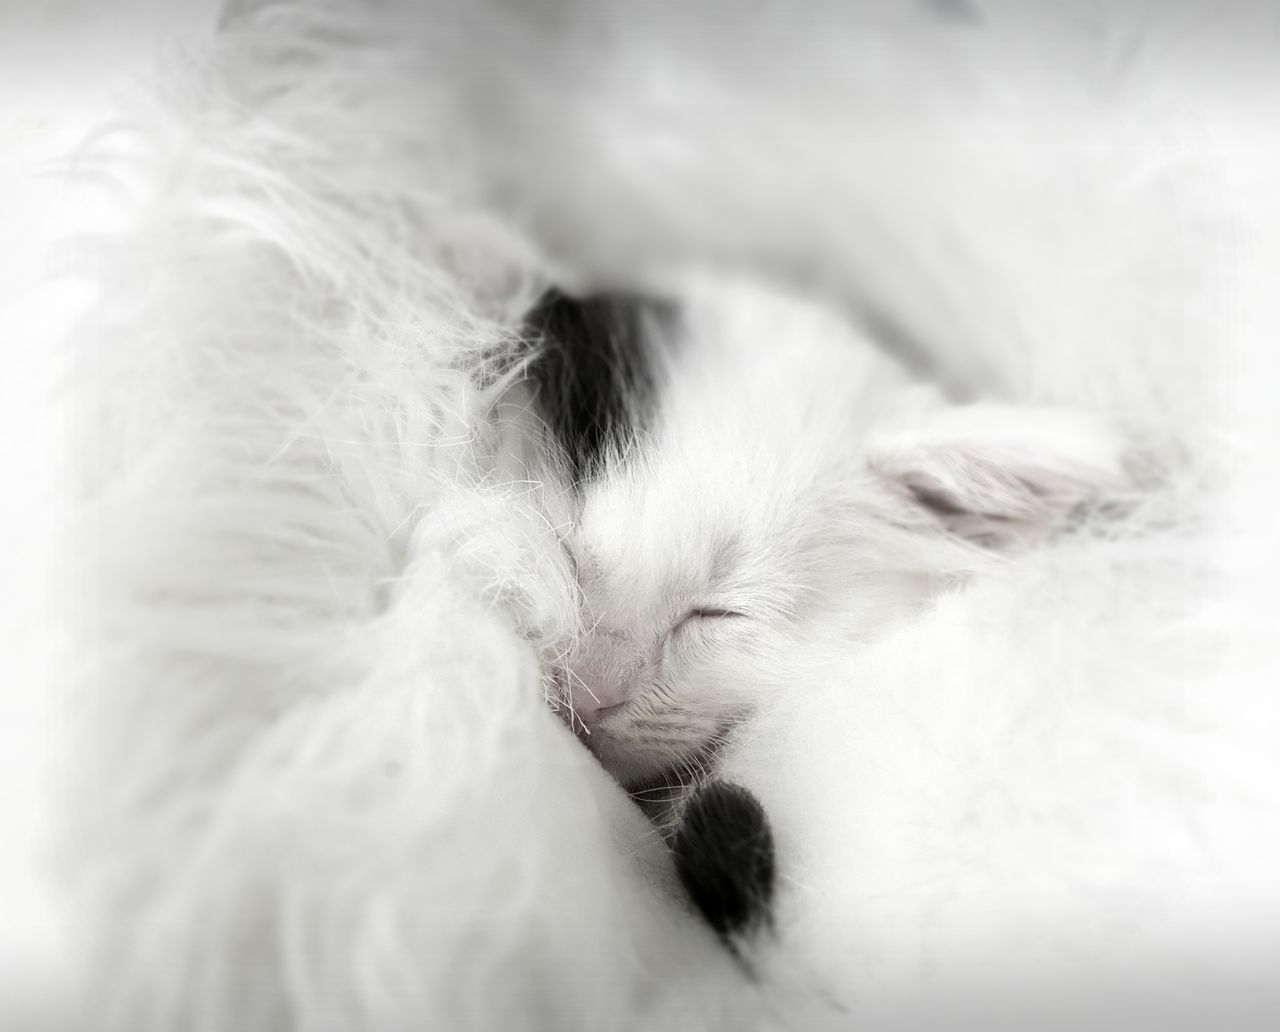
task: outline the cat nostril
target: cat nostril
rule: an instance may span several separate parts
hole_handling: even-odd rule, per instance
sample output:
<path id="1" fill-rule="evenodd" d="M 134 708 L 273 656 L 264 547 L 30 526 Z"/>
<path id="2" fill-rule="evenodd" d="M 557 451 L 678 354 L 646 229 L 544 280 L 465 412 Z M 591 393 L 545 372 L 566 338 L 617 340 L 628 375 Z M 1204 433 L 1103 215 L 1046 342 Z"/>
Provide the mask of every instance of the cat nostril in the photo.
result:
<path id="1" fill-rule="evenodd" d="M 624 707 L 626 702 L 602 705 L 594 703 L 575 711 L 576 718 L 574 722 L 576 736 L 594 753 L 599 754 L 607 745 L 608 733 L 601 725 L 610 716 Z"/>
<path id="2" fill-rule="evenodd" d="M 598 723 L 614 713 L 620 710 L 626 705 L 625 701 L 612 704 L 593 707 L 593 711 L 585 718 L 591 723 Z"/>
<path id="3" fill-rule="evenodd" d="M 576 715 L 588 731 L 598 725 L 610 716 L 624 707 L 626 701 L 602 706 L 592 701 L 574 708 Z"/>
<path id="4" fill-rule="evenodd" d="M 626 705 L 626 699 L 618 702 L 608 701 L 600 701 L 590 698 L 572 700 L 573 721 L 579 728 L 579 733 L 589 736 L 600 724 Z"/>
<path id="5" fill-rule="evenodd" d="M 589 728 L 598 724 L 622 708 L 627 702 L 626 692 L 613 681 L 587 675 L 577 675 L 569 694 L 569 703 L 578 720 Z"/>

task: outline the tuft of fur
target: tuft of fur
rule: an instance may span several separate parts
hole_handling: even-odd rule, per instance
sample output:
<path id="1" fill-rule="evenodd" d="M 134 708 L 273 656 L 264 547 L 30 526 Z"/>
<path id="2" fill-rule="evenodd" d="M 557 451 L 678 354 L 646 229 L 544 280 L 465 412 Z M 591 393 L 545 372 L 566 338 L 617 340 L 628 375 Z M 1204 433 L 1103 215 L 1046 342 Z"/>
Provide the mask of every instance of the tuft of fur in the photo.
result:
<path id="1" fill-rule="evenodd" d="M 777 866 L 772 835 L 762 806 L 748 790 L 722 781 L 712 781 L 694 790 L 684 807 L 672 844 L 677 874 L 698 910 L 720 937 L 732 946 L 736 938 L 761 933 L 771 925 L 770 908 L 774 891 Z"/>
<path id="2" fill-rule="evenodd" d="M 524 319 L 544 280 L 500 224 L 441 199 L 432 171 L 442 159 L 420 121 L 388 106 L 387 46 L 358 12 L 289 5 L 227 25 L 167 117 L 154 112 L 129 167 L 148 190 L 104 273 L 103 304 L 66 348 L 72 512 L 54 581 L 64 633 L 77 656 L 57 699 L 64 792 L 59 818 L 62 902 L 74 919 L 87 1029 L 214 1030 L 624 1027 L 642 1002 L 653 1020 L 737 1021 L 738 1003 L 693 985 L 736 985 L 742 978 L 682 906 L 666 847 L 546 707 L 546 672 L 576 627 L 575 591 L 556 516 L 564 486 L 535 469 L 538 435 L 520 382 Z M 573 955 L 579 983 L 568 993 L 556 972 Z"/>

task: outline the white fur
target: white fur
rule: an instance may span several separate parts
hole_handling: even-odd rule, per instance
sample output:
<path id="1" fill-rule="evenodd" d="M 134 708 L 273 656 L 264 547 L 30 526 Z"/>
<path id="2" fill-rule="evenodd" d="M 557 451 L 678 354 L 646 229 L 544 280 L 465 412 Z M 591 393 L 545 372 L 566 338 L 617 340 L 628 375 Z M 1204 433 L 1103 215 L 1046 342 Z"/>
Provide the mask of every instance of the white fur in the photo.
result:
<path id="1" fill-rule="evenodd" d="M 797 1026 L 814 1006 L 837 1027 L 1056 1010 L 1065 995 L 1094 1015 L 1196 1003 L 1207 1014 L 1259 1020 L 1275 1012 L 1264 965 L 1276 954 L 1278 831 L 1271 462 L 1275 246 L 1269 4 L 977 4 L 978 21 L 935 19 L 923 5 L 824 4 L 780 22 L 770 5 L 660 4 L 440 3 L 427 8 L 328 3 L 272 8 L 230 26 L 148 122 L 130 176 L 145 203 L 103 267 L 106 305 L 70 350 L 76 503 L 57 588 L 76 665 L 65 695 L 65 899 L 88 974 L 85 1024 L 124 1029 L 745 1027 L 752 1020 Z M 511 329 L 549 272 L 641 287 L 731 268 L 877 315 L 953 393 L 1095 410 L 1143 446 L 1141 541 L 1088 534 L 1004 565 L 853 655 L 823 650 L 724 756 L 728 772 L 760 794 L 776 826 L 783 873 L 779 941 L 762 988 L 751 988 L 678 900 L 659 840 L 544 704 L 542 677 L 579 633 L 555 486 L 522 484 L 519 410 L 498 403 Z"/>
<path id="2" fill-rule="evenodd" d="M 1086 504 L 1106 501 L 1122 512 L 1134 490 L 1122 473 L 1123 443 L 1104 423 L 1084 413 L 994 405 L 941 406 L 934 392 L 914 387 L 874 343 L 819 309 L 755 288 L 703 288 L 688 299 L 686 325 L 673 342 L 651 341 L 663 370 L 653 425 L 584 485 L 581 511 L 567 540 L 581 584 L 586 632 L 564 666 L 568 701 L 591 749 L 626 784 L 704 766 L 707 752 L 753 711 L 758 698 L 803 691 L 795 657 L 860 647 L 919 610 L 929 597 L 996 563 L 998 553 L 1065 528 Z"/>

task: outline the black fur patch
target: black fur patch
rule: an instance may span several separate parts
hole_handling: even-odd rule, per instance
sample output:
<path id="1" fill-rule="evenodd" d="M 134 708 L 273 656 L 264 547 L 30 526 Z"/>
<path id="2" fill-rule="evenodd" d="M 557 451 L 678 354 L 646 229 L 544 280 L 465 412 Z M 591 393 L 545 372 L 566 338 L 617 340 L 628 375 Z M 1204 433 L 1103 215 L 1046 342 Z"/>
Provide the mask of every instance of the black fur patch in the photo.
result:
<path id="1" fill-rule="evenodd" d="M 576 480 L 586 479 L 598 470 L 603 457 L 642 427 L 651 409 L 657 382 L 655 363 L 659 337 L 675 318 L 674 305 L 620 294 L 578 300 L 553 290 L 544 296 L 527 318 L 527 334 L 539 343 L 539 352 L 529 371 L 537 387 L 537 403 L 542 415 L 563 448 Z"/>
<path id="2" fill-rule="evenodd" d="M 775 854 L 773 836 L 764 809 L 753 794 L 739 786 L 725 782 L 713 782 L 696 791 L 688 803 L 673 844 L 677 873 L 692 899 L 714 930 L 726 940 L 770 925 L 775 879 Z"/>

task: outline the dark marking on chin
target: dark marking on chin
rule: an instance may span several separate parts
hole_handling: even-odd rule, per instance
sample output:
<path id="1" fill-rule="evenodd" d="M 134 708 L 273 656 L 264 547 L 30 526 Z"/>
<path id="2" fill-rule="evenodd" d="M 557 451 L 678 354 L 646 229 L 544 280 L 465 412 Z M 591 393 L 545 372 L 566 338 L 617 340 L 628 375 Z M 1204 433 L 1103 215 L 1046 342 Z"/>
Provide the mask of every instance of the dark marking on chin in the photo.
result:
<path id="1" fill-rule="evenodd" d="M 737 940 L 772 926 L 772 906 L 776 877 L 776 862 L 773 836 L 765 811 L 756 797 L 745 788 L 718 780 L 696 790 L 687 803 L 672 845 L 678 876 L 695 905 L 718 935 L 737 953 Z"/>
<path id="2" fill-rule="evenodd" d="M 597 474 L 608 455 L 621 451 L 649 420 L 658 383 L 657 359 L 663 346 L 670 340 L 678 309 L 671 303 L 628 295 L 605 295 L 578 299 L 554 290 L 544 295 L 526 319 L 526 332 L 538 349 L 529 370 L 536 389 L 536 406 L 565 453 L 575 481 L 580 482 Z"/>

